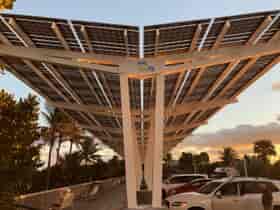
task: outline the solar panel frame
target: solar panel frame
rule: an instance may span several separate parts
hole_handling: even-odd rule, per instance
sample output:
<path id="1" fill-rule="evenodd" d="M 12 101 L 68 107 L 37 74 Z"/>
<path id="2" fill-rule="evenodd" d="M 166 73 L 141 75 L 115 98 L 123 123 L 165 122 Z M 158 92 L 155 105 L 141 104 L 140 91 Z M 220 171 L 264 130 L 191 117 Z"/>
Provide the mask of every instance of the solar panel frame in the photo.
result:
<path id="1" fill-rule="evenodd" d="M 93 53 L 105 56 L 117 56 L 125 59 L 130 58 L 139 59 L 140 50 L 143 46 L 144 58 L 157 58 L 163 55 L 168 57 L 170 55 L 187 54 L 191 51 L 198 51 L 200 46 L 202 51 L 210 51 L 219 40 L 219 48 L 231 48 L 237 46 L 245 46 L 268 16 L 273 19 L 280 11 L 272 11 L 242 15 L 216 18 L 210 28 L 211 19 L 206 19 L 148 26 L 144 27 L 144 45 L 139 47 L 139 28 L 134 26 L 118 25 L 83 21 L 59 19 L 8 14 L 2 15 L 7 22 L 14 20 L 19 27 L 30 39 L 36 48 L 60 50 L 62 53 L 66 51 L 82 53 Z M 60 108 L 83 126 L 92 131 L 99 138 L 118 151 L 122 144 L 122 123 L 121 114 L 114 114 L 113 109 L 121 107 L 120 79 L 120 73 L 105 72 L 100 69 L 81 69 L 60 64 L 28 60 L 6 56 L 0 57 L 12 68 L 11 72 L 24 79 L 43 94 L 53 101 L 68 104 L 69 108 Z M 231 100 L 239 95 L 241 91 L 260 76 L 280 57 L 279 53 L 259 57 L 248 69 L 243 70 L 254 58 L 240 60 L 238 65 L 233 68 L 220 82 L 209 97 L 205 99 L 211 89 L 228 69 L 231 64 L 228 60 L 222 64 L 209 65 L 204 68 L 186 69 L 181 72 L 172 73 L 165 76 L 165 108 L 170 109 L 179 105 L 187 106 L 195 102 L 205 102 L 209 103 L 223 99 Z M 180 114 L 171 113 L 165 120 L 165 128 L 169 131 L 164 134 L 164 144 L 171 148 L 191 133 L 226 105 L 222 103 L 215 106 L 191 110 Z M 133 119 L 136 130 L 136 136 L 139 144 L 147 144 L 148 137 L 151 126 L 151 116 L 155 103 L 156 78 L 144 78 L 144 119 L 139 118 L 141 114 L 133 115 Z M 141 107 L 140 78 L 129 78 L 129 86 L 131 109 L 140 111 Z M 25 46 L 22 40 L 5 25 L 0 20 L 0 32 L 15 46 Z M 259 43 L 268 43 L 280 30 L 280 21 L 278 18 L 257 42 Z M 78 100 L 82 105 L 93 106 L 100 106 L 109 112 L 101 113 L 75 109 Z M 220 41 L 218 37 L 229 20 L 230 26 Z M 54 23 L 61 33 L 65 43 L 60 39 L 52 28 Z M 198 28 L 201 30 L 193 47 L 193 40 Z M 89 35 L 87 40 L 83 33 L 82 28 Z M 231 81 L 235 81 L 230 88 L 226 86 Z M 144 129 L 141 136 L 141 123 L 143 123 Z M 187 71 L 190 71 L 189 76 L 184 80 Z M 73 28 L 79 38 L 79 42 L 73 31 Z M 49 71 L 44 65 L 50 66 Z M 33 67 L 25 63 L 31 63 Z M 72 30 L 70 24 L 74 25 Z"/>
<path id="2" fill-rule="evenodd" d="M 178 54 L 183 53 L 187 53 L 190 47 L 192 39 L 194 36 L 195 31 L 199 24 L 203 25 L 202 26 L 202 30 L 199 37 L 197 45 L 201 42 L 203 36 L 211 20 L 212 19 L 202 19 L 200 20 L 188 21 L 164 24 L 145 26 L 144 29 L 144 57 L 153 57 L 157 56 L 155 52 L 156 42 L 155 44 L 156 36 L 156 30 L 159 30 L 159 41 L 157 45 L 157 51 L 158 55 Z M 203 46 L 201 50 L 207 50 L 211 49 L 217 37 L 226 21 L 230 21 L 231 25 L 229 30 L 221 41 L 221 47 L 226 47 L 239 46 L 244 44 L 250 37 L 264 19 L 268 16 L 275 17 L 279 12 L 279 10 L 272 11 L 253 13 L 242 15 L 221 17 L 215 18 L 214 24 L 211 28 Z M 175 34 L 179 33 L 183 38 L 175 36 L 171 39 L 169 39 L 170 45 L 165 39 L 171 34 L 166 35 L 164 31 L 169 30 L 169 33 Z M 264 35 L 265 39 L 261 39 L 260 42 L 264 42 L 269 40 L 275 32 L 267 31 Z M 273 25 L 270 30 L 274 28 L 280 28 L 280 21 L 276 21 Z M 231 42 L 227 37 L 235 36 L 237 40 Z M 165 48 L 161 50 L 161 46 L 165 46 Z M 173 43 L 184 43 L 178 45 Z M 197 50 L 197 47 L 194 49 Z"/>

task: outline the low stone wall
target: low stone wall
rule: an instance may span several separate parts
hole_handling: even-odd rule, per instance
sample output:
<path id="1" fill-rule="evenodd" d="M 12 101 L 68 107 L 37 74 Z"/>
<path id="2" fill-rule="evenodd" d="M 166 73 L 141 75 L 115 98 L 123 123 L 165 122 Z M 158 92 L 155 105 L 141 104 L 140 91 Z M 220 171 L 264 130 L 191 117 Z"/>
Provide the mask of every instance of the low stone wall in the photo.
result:
<path id="1" fill-rule="evenodd" d="M 50 208 L 58 199 L 61 191 L 65 191 L 67 189 L 71 189 L 72 193 L 74 193 L 74 199 L 75 201 L 85 199 L 94 199 L 96 196 L 101 194 L 109 190 L 113 187 L 122 183 L 124 179 L 125 178 L 112 178 L 114 179 L 109 179 L 90 182 L 86 183 L 58 188 L 46 191 L 42 191 L 40 192 L 22 195 L 17 198 L 17 203 L 25 206 L 34 208 L 40 210 L 46 210 Z"/>

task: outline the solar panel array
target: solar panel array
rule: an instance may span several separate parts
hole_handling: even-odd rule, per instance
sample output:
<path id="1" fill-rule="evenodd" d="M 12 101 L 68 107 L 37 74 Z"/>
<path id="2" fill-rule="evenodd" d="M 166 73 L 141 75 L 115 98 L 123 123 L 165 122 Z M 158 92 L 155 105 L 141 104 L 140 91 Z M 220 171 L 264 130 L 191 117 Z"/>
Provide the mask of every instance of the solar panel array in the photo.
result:
<path id="1" fill-rule="evenodd" d="M 228 47 L 245 45 L 254 33 L 267 17 L 275 18 L 278 15 L 279 11 L 271 11 L 269 12 L 253 13 L 249 14 L 234 16 L 200 20 L 156 25 L 146 26 L 144 28 L 144 51 L 145 57 L 150 57 L 169 54 L 184 53 L 199 50 L 208 50 L 215 48 L 215 44 L 218 39 L 219 43 L 219 47 Z M 258 41 L 258 43 L 266 42 L 273 37 L 273 36 L 279 29 L 280 19 L 277 19 L 261 37 Z M 223 30 L 228 24 L 228 27 L 220 40 L 219 36 Z M 193 38 L 196 37 L 196 41 L 192 47 Z"/>
<path id="2" fill-rule="evenodd" d="M 97 137 L 122 155 L 122 128 L 120 86 L 120 76 L 118 72 L 118 66 L 111 66 L 116 69 L 116 73 L 102 71 L 97 68 L 93 70 L 54 63 L 3 55 L 0 60 L 7 65 L 9 71 L 77 121 L 81 126 L 91 131 Z M 226 105 L 233 102 L 240 93 L 280 61 L 278 52 L 268 55 L 249 58 L 217 64 L 195 69 L 189 69 L 167 75 L 165 81 L 165 132 L 164 137 L 165 153 L 172 148 L 200 126 L 206 124 L 208 119 Z M 127 58 L 138 59 L 139 54 L 139 28 L 134 26 L 117 25 L 100 23 L 18 15 L 5 14 L 0 17 L 0 40 L 2 44 L 30 48 L 51 49 L 60 50 L 64 52 L 92 53 L 126 59 Z M 280 24 L 279 11 L 270 11 L 236 16 L 148 26 L 144 27 L 144 37 L 143 50 L 145 58 L 155 59 L 164 56 L 191 53 L 197 51 L 208 51 L 219 48 L 229 48 L 237 46 L 251 46 L 279 39 Z M 129 83 L 132 113 L 138 142 L 145 149 L 149 144 L 149 137 L 152 117 L 155 101 L 155 78 L 145 78 L 142 88 L 140 79 L 130 78 Z M 142 108 L 144 115 L 140 116 Z"/>
<path id="3" fill-rule="evenodd" d="M 139 31 L 138 27 L 121 25 L 97 23 L 91 22 L 59 19 L 51 18 L 16 15 L 4 14 L 0 24 L 1 32 L 10 40 L 13 45 L 20 46 L 24 46 L 24 44 L 20 38 L 16 36 L 10 28 L 14 23 L 20 26 L 20 27 L 32 42 L 35 47 L 39 48 L 66 49 L 71 51 L 86 52 L 93 52 L 99 54 L 125 56 L 130 56 L 139 57 Z M 81 43 L 74 37 L 77 35 Z M 63 42 L 61 37 L 65 40 Z"/>

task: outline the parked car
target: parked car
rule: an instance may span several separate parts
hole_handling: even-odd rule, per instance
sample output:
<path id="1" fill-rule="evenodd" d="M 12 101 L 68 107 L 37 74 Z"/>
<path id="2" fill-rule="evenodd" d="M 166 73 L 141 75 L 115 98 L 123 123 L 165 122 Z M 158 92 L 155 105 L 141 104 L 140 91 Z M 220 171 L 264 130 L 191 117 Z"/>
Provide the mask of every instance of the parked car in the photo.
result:
<path id="1" fill-rule="evenodd" d="M 201 178 L 208 178 L 208 175 L 204 174 L 176 174 L 178 175 L 173 175 L 164 181 L 163 185 L 162 194 L 163 198 L 165 198 L 169 190 L 174 188 L 177 187 L 181 186 L 190 182 L 196 179 Z"/>
<path id="2" fill-rule="evenodd" d="M 167 196 L 169 196 L 181 193 L 190 192 L 196 192 L 203 186 L 213 180 L 214 179 L 206 178 L 199 178 L 194 180 L 189 183 L 185 184 L 181 186 L 177 186 L 177 187 L 171 189 L 167 192 Z"/>
<path id="3" fill-rule="evenodd" d="M 219 167 L 214 170 L 214 172 L 209 176 L 212 178 L 218 178 L 216 179 L 220 178 L 229 177 L 236 176 L 240 176 L 240 174 L 235 168 L 231 167 Z"/>
<path id="4" fill-rule="evenodd" d="M 264 187 L 269 186 L 273 193 L 273 202 L 274 210 L 280 210 L 280 186 L 279 182 L 262 178 L 245 178 L 239 177 L 237 178 L 226 178 L 219 180 L 212 181 L 201 188 L 198 192 L 186 193 L 179 194 L 171 196 L 166 199 L 168 206 L 173 208 L 180 207 L 180 209 L 191 210 L 255 210 L 259 210 L 263 209 L 262 204 L 262 194 Z"/>

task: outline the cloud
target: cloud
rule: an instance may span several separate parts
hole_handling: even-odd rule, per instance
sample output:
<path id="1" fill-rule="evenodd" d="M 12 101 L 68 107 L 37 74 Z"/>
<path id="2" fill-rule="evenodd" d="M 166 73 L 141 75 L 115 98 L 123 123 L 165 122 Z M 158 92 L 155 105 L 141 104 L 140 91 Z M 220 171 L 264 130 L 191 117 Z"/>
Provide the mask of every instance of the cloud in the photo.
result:
<path id="1" fill-rule="evenodd" d="M 247 154 L 253 152 L 253 148 L 252 144 L 256 141 L 262 139 L 268 139 L 272 141 L 276 145 L 280 144 L 280 125 L 277 123 L 271 123 L 264 125 L 260 126 L 244 125 L 240 125 L 232 129 L 226 129 L 213 133 L 209 133 L 197 134 L 188 137 L 174 148 L 172 152 L 177 159 L 182 151 L 192 152 L 195 153 L 204 151 L 209 153 L 211 156 L 211 160 L 215 160 L 218 158 L 219 152 L 222 148 L 227 147 L 232 147 L 237 150 L 239 154 Z"/>
<path id="2" fill-rule="evenodd" d="M 95 142 L 99 144 L 100 150 L 97 154 L 101 155 L 103 160 L 106 161 L 110 160 L 116 153 L 109 148 L 100 141 L 97 139 L 95 139 Z M 49 146 L 47 145 L 43 145 L 40 152 L 40 157 L 44 164 L 43 168 L 47 166 L 49 151 Z M 65 154 L 69 153 L 70 143 L 71 142 L 66 141 L 61 144 L 60 155 L 61 156 L 63 157 Z M 58 146 L 57 142 L 55 142 L 51 155 L 51 165 L 54 165 L 56 162 L 56 150 Z M 78 151 L 79 149 L 74 143 L 73 146 L 72 152 Z M 43 141 L 39 140 L 41 141 L 37 141 L 37 143 L 43 143 Z"/>
<path id="3" fill-rule="evenodd" d="M 233 147 L 241 156 L 244 154 L 249 154 L 253 152 L 253 143 L 258 140 L 263 139 L 269 139 L 276 145 L 276 149 L 279 150 L 280 155 L 280 124 L 276 123 L 270 123 L 265 125 L 260 126 L 244 125 L 240 125 L 234 128 L 230 129 L 224 129 L 217 132 L 196 134 L 188 137 L 175 148 L 171 151 L 175 158 L 178 158 L 182 152 L 190 152 L 195 153 L 204 152 L 208 152 L 212 161 L 219 159 L 219 152 L 225 147 Z M 102 155 L 104 160 L 110 160 L 115 153 L 110 149 L 105 146 L 102 146 L 102 150 L 98 154 Z M 41 151 L 41 159 L 47 164 L 49 146 L 44 146 Z M 69 149 L 69 142 L 62 143 L 61 155 L 68 153 Z M 52 164 L 54 164 L 56 160 L 56 144 L 53 149 L 52 158 Z M 73 149 L 76 150 L 75 146 Z"/>
<path id="4" fill-rule="evenodd" d="M 278 82 L 274 83 L 272 86 L 272 90 L 279 91 L 280 89 L 280 83 Z"/>
<path id="5" fill-rule="evenodd" d="M 43 145 L 40 152 L 40 157 L 44 164 L 43 168 L 47 166 L 49 151 L 49 146 L 47 145 Z M 60 155 L 64 156 L 63 155 L 69 152 L 70 142 L 64 142 L 61 144 Z M 58 146 L 57 142 L 56 142 L 52 150 L 51 157 L 51 165 L 54 165 L 56 162 L 56 150 Z M 73 148 L 73 152 L 78 150 L 74 143 Z"/>

